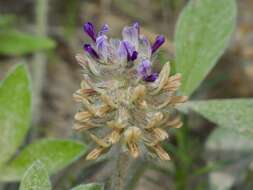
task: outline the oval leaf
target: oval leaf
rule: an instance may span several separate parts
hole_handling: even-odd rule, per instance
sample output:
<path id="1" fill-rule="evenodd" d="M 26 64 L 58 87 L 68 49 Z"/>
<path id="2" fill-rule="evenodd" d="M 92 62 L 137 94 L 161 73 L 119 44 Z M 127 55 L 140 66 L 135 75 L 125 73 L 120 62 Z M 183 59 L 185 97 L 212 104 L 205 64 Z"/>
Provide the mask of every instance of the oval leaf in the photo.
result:
<path id="1" fill-rule="evenodd" d="M 216 123 L 222 127 L 226 127 L 233 130 L 248 136 L 249 137 L 253 138 L 253 99 L 228 99 L 226 100 L 220 100 L 198 101 L 192 101 L 184 105 L 184 106 L 193 110 L 199 113 L 206 118 L 211 121 L 215 123 Z"/>
<path id="2" fill-rule="evenodd" d="M 16 151 L 23 141 L 26 135 L 29 128 L 31 117 L 31 97 L 30 80 L 27 69 L 24 65 L 20 64 L 13 69 L 8 75 L 5 80 L 1 83 L 0 88 L 0 129 L 1 133 L 0 142 L 0 166 L 10 158 Z"/>
<path id="3" fill-rule="evenodd" d="M 78 142 L 70 140 L 50 139 L 45 139 L 29 145 L 13 160 L 4 168 L 2 170 L 0 174 L 0 180 L 5 181 L 16 181 L 20 179 L 26 170 L 34 161 L 39 160 L 45 165 L 46 169 L 50 174 L 54 173 L 70 164 L 84 154 L 86 150 L 86 146 Z"/>
<path id="4" fill-rule="evenodd" d="M 54 41 L 50 39 L 45 37 L 33 36 L 31 34 L 27 34 L 15 31 L 4 31 L 0 32 L 0 42 L 1 40 L 0 47 L 0 54 L 7 55 L 22 55 L 35 52 L 37 51 L 49 49 L 53 48 L 55 45 Z"/>
<path id="5" fill-rule="evenodd" d="M 104 190 L 104 189 L 103 185 L 94 183 L 90 184 L 80 185 L 70 190 Z"/>
<path id="6" fill-rule="evenodd" d="M 28 169 L 25 173 L 22 179 L 20 187 L 20 190 L 50 190 L 52 189 L 51 184 L 49 177 L 49 176 L 45 167 L 40 161 L 36 161 L 32 166 L 28 168 Z"/>
<path id="7" fill-rule="evenodd" d="M 199 85 L 208 73 L 214 66 L 218 59 L 222 54 L 228 43 L 235 26 L 236 12 L 236 4 L 234 0 L 221 0 L 217 1 L 211 0 L 192 0 L 184 10 L 181 15 L 177 24 L 175 37 L 176 51 L 176 68 L 177 72 L 182 73 L 183 76 L 181 89 L 183 94 L 190 95 Z"/>

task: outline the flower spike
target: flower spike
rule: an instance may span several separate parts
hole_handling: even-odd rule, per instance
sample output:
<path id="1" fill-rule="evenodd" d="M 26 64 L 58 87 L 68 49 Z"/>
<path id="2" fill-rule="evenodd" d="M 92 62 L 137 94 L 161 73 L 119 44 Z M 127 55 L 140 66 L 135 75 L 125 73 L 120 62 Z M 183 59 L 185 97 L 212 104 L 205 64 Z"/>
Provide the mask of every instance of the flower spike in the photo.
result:
<path id="1" fill-rule="evenodd" d="M 81 88 L 76 91 L 73 96 L 76 102 L 83 104 L 80 111 L 74 115 L 76 122 L 74 128 L 77 131 L 84 132 L 89 135 L 95 146 L 87 156 L 86 160 L 94 160 L 110 151 L 114 146 L 118 146 L 125 152 L 134 158 L 152 155 L 161 160 L 170 160 L 170 157 L 161 145 L 162 141 L 168 140 L 169 136 L 168 129 L 173 128 L 180 128 L 183 124 L 175 108 L 187 100 L 187 96 L 177 95 L 177 91 L 181 84 L 181 74 L 170 75 L 170 62 L 165 63 L 160 70 L 155 64 L 157 63 L 155 53 L 165 40 L 164 36 L 159 35 L 152 46 L 150 42 L 144 35 L 140 34 L 140 28 L 139 23 L 135 23 L 130 26 L 125 27 L 122 32 L 122 39 L 114 39 L 110 38 L 106 35 L 109 29 L 108 25 L 104 25 L 97 34 L 92 24 L 88 22 L 84 26 L 84 31 L 91 37 L 92 42 L 84 45 L 85 55 L 79 54 L 75 57 L 83 70 L 83 79 L 81 84 Z"/>

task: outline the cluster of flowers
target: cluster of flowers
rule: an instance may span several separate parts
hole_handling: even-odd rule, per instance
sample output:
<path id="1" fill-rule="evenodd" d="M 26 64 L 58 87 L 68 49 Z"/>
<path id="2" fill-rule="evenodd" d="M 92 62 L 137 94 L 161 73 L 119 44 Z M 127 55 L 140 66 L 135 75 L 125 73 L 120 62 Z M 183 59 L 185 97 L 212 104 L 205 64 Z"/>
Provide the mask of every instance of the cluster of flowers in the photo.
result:
<path id="1" fill-rule="evenodd" d="M 131 26 L 124 27 L 122 34 L 123 38 L 122 40 L 116 39 L 108 39 L 106 34 L 109 30 L 108 25 L 103 25 L 100 31 L 97 33 L 92 23 L 88 22 L 89 23 L 84 24 L 84 30 L 91 39 L 92 43 L 88 44 L 84 44 L 84 50 L 92 57 L 103 63 L 119 63 L 123 66 L 127 64 L 127 62 L 137 62 L 138 66 L 137 70 L 140 77 L 142 77 L 145 81 L 152 82 L 156 80 L 159 74 L 151 70 L 152 66 L 151 57 L 159 48 L 165 41 L 164 35 L 157 36 L 155 42 L 151 45 L 149 41 L 145 36 L 140 34 L 140 28 L 139 23 L 135 23 Z"/>
<path id="2" fill-rule="evenodd" d="M 84 31 L 91 39 L 91 43 L 84 45 L 85 54 L 78 54 L 76 58 L 78 62 L 83 68 L 84 75 L 81 88 L 74 93 L 75 100 L 82 103 L 83 107 L 75 116 L 76 121 L 75 130 L 85 130 L 97 145 L 87 156 L 87 159 L 92 160 L 96 159 L 102 154 L 112 149 L 112 147 L 121 147 L 120 151 L 128 152 L 135 158 L 141 155 L 147 155 L 156 156 L 163 160 L 169 160 L 170 158 L 166 151 L 161 147 L 160 142 L 168 138 L 167 128 L 178 128 L 183 125 L 174 107 L 188 100 L 186 96 L 177 96 L 176 92 L 180 85 L 181 75 L 177 74 L 170 76 L 170 65 L 168 61 L 160 71 L 154 71 L 155 55 L 160 46 L 164 43 L 165 39 L 162 35 L 157 36 L 155 41 L 152 45 L 145 36 L 140 34 L 140 27 L 138 23 L 125 27 L 122 32 L 123 39 L 109 39 L 106 34 L 109 30 L 108 25 L 104 25 L 99 32 L 96 32 L 94 26 L 89 22 L 84 25 Z"/>

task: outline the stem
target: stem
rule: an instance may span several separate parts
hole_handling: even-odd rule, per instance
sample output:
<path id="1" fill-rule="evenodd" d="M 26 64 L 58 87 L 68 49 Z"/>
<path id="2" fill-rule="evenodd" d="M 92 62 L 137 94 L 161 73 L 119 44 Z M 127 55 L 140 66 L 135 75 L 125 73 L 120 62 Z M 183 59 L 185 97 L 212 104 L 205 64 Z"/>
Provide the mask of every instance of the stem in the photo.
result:
<path id="1" fill-rule="evenodd" d="M 41 93 L 43 89 L 43 87 L 46 71 L 46 65 L 47 59 L 45 53 L 41 52 L 39 52 L 34 55 L 34 58 L 32 66 L 33 87 L 33 107 L 32 105 L 33 111 L 33 123 L 35 126 L 38 122 L 40 118 L 40 114 L 41 98 Z M 47 32 L 47 20 L 48 4 L 48 0 L 37 0 L 35 5 L 36 11 L 36 34 L 39 36 L 46 36 Z M 34 138 L 38 135 L 36 130 L 35 130 L 32 138 Z"/>
<path id="2" fill-rule="evenodd" d="M 127 190 L 134 190 L 138 183 L 140 179 L 143 175 L 147 168 L 148 162 L 144 161 L 136 160 L 138 161 L 136 161 L 132 164 L 131 165 L 129 173 L 131 173 L 132 174 L 128 177 L 126 185 L 125 185 Z"/>
<path id="3" fill-rule="evenodd" d="M 119 153 L 119 155 L 117 159 L 116 164 L 115 173 L 112 180 L 112 189 L 110 190 L 124 190 L 125 182 L 126 180 L 129 167 L 130 159 L 128 154 L 126 153 Z"/>

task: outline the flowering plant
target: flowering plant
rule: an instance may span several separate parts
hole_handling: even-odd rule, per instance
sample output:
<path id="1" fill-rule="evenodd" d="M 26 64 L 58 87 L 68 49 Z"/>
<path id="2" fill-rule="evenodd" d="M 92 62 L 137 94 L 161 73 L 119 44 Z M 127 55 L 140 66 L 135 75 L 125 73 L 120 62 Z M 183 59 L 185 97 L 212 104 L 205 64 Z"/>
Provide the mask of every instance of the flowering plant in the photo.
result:
<path id="1" fill-rule="evenodd" d="M 168 60 L 164 61 L 159 60 L 159 50 L 165 41 L 165 36 L 159 35 L 151 42 L 143 35 L 138 22 L 123 28 L 122 38 L 117 39 L 109 38 L 109 26 L 105 25 L 97 32 L 94 26 L 89 22 L 84 24 L 84 30 L 91 42 L 83 44 L 84 52 L 75 56 L 78 62 L 82 66 L 83 76 L 81 86 L 74 94 L 74 99 L 82 105 L 75 117 L 76 121 L 74 128 L 78 131 L 85 132 L 92 140 L 91 150 L 86 154 L 87 146 L 82 142 L 78 142 L 73 140 L 51 139 L 46 138 L 32 143 L 25 147 L 21 146 L 29 129 L 31 116 L 31 81 L 26 67 L 22 64 L 16 66 L 0 84 L 0 122 L 1 126 L 0 155 L 0 178 L 1 182 L 21 181 L 20 190 L 35 189 L 51 190 L 52 186 L 48 176 L 73 163 L 64 171 L 62 179 L 73 178 L 73 174 L 79 175 L 88 164 L 96 164 L 107 156 L 109 161 L 116 161 L 111 183 L 106 184 L 110 190 L 134 189 L 134 185 L 144 169 L 148 168 L 150 163 L 169 175 L 174 186 L 179 189 L 188 189 L 188 183 L 192 178 L 207 172 L 209 177 L 203 180 L 212 189 L 216 189 L 217 181 L 221 176 L 225 175 L 220 189 L 230 188 L 236 180 L 248 179 L 252 172 L 249 167 L 252 162 L 252 111 L 253 103 L 252 99 L 206 100 L 190 100 L 197 97 L 193 93 L 216 63 L 218 59 L 224 51 L 234 30 L 236 17 L 236 5 L 234 0 L 191 0 L 180 16 L 176 28 L 174 43 L 175 47 L 175 57 L 171 58 L 173 65 L 173 73 L 171 68 L 172 64 Z M 1 34 L 2 38 L 0 55 L 22 55 L 41 49 L 52 47 L 53 43 L 46 38 L 35 38 L 19 33 L 4 30 Z M 189 121 L 181 120 L 179 112 L 188 114 L 191 109 L 214 123 L 219 125 L 208 138 L 204 138 L 195 146 L 195 138 L 185 132 L 190 131 Z M 216 160 L 235 162 L 233 155 L 243 158 L 236 160 L 235 168 L 229 168 L 228 173 L 224 168 L 221 172 L 213 170 L 221 167 Z M 73 189 L 104 189 L 102 184 L 87 184 L 79 186 Z M 196 167 L 195 154 L 199 156 L 200 163 Z M 46 1 L 39 0 L 40 4 L 45 9 Z M 10 52 L 10 45 L 14 45 L 13 52 Z M 85 163 L 83 158 L 94 161 Z M 193 153 L 201 146 L 201 152 Z M 202 152 L 209 153 L 205 159 Z M 21 42 L 17 47 L 16 41 Z M 168 140 L 169 135 L 174 138 Z M 37 21 L 43 22 L 44 18 Z M 202 183 L 196 189 L 202 187 Z"/>
<path id="2" fill-rule="evenodd" d="M 182 126 L 180 119 L 176 114 L 174 107 L 186 101 L 188 97 L 175 95 L 180 85 L 181 74 L 177 74 L 170 76 L 170 63 L 168 62 L 163 65 L 161 71 L 155 69 L 155 65 L 160 64 L 156 57 L 156 52 L 166 39 L 161 35 L 157 36 L 155 41 L 152 45 L 147 38 L 140 33 L 140 28 L 139 23 L 135 23 L 130 26 L 125 26 L 122 32 L 123 39 L 109 39 L 106 35 L 109 29 L 108 25 L 104 25 L 98 33 L 96 33 L 94 26 L 89 22 L 84 25 L 84 30 L 91 39 L 92 43 L 84 45 L 85 55 L 78 54 L 76 58 L 79 64 L 83 67 L 84 77 L 81 88 L 74 95 L 75 100 L 82 103 L 84 109 L 75 115 L 77 122 L 75 128 L 78 130 L 85 130 L 96 143 L 98 146 L 87 155 L 88 160 L 96 159 L 103 153 L 111 149 L 112 145 L 119 143 L 123 148 L 123 152 L 128 151 L 134 158 L 138 157 L 141 153 L 158 156 L 161 160 L 169 160 L 170 158 L 160 145 L 160 142 L 169 137 L 166 128 L 178 128 Z M 97 129 L 104 129 L 99 133 Z M 97 134 L 103 134 L 99 138 Z"/>

